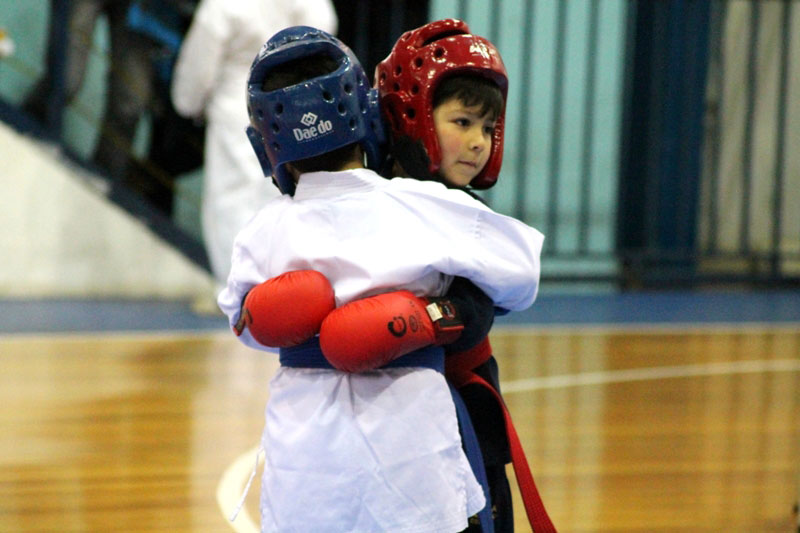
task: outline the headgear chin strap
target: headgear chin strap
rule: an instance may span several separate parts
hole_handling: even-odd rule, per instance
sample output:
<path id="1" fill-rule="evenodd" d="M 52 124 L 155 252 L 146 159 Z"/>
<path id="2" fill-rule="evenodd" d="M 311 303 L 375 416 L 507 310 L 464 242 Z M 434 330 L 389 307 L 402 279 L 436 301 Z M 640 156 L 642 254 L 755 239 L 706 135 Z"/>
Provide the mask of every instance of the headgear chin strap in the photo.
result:
<path id="1" fill-rule="evenodd" d="M 429 173 L 434 175 L 438 172 L 441 161 L 441 153 L 433 121 L 433 97 L 437 86 L 446 77 L 456 74 L 474 74 L 488 78 L 497 84 L 505 102 L 508 86 L 507 73 L 499 53 L 494 45 L 484 38 L 471 34 L 468 25 L 464 22 L 453 18 L 432 22 L 403 34 L 397 42 L 388 57 L 376 67 L 376 83 L 381 99 L 381 105 L 390 124 L 395 138 L 405 136 L 421 141 L 427 152 L 430 162 Z M 497 119 L 493 135 L 490 155 L 484 169 L 469 183 L 474 189 L 487 189 L 497 181 L 502 161 L 505 106 Z"/>
<path id="2" fill-rule="evenodd" d="M 247 102 L 250 125 L 247 129 L 247 134 L 266 176 L 273 178 L 282 193 L 293 195 L 295 187 L 294 179 L 286 168 L 286 163 L 317 156 L 356 142 L 360 143 L 366 155 L 367 168 L 378 169 L 383 162 L 386 136 L 379 109 L 377 91 L 370 87 L 369 81 L 360 64 L 349 48 L 336 38 L 321 30 L 305 26 L 294 26 L 278 32 L 266 42 L 252 64 L 247 86 Z M 265 92 L 262 87 L 271 70 L 286 63 L 324 54 L 339 64 L 334 71 L 287 87 Z"/>

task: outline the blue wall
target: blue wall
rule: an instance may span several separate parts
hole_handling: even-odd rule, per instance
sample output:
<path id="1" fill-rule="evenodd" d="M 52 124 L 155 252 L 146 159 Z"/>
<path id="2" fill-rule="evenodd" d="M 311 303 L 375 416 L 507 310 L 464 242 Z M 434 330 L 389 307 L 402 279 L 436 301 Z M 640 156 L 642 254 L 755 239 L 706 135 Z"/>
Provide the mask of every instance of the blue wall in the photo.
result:
<path id="1" fill-rule="evenodd" d="M 589 177 L 586 199 L 589 226 L 585 251 L 611 254 L 614 244 L 614 230 L 619 164 L 619 145 L 624 67 L 623 63 L 627 9 L 625 0 L 573 0 L 565 3 L 558 0 L 475 2 L 438 0 L 431 3 L 431 18 L 462 17 L 474 32 L 492 40 L 501 52 L 509 74 L 510 84 L 503 168 L 500 181 L 486 196 L 495 209 L 524 219 L 549 235 L 544 251 L 573 252 L 582 247 L 579 231 L 582 178 Z M 597 9 L 594 28 L 590 25 L 592 8 Z M 594 63 L 594 76 L 589 80 L 590 62 Z M 563 268 L 558 263 L 550 262 L 549 268 Z M 589 157 L 584 157 L 584 148 L 589 148 Z M 563 37 L 562 49 L 558 44 L 558 37 Z M 559 50 L 562 68 L 558 72 Z M 590 43 L 593 28 L 595 43 Z M 607 263 L 601 269 L 614 267 Z"/>

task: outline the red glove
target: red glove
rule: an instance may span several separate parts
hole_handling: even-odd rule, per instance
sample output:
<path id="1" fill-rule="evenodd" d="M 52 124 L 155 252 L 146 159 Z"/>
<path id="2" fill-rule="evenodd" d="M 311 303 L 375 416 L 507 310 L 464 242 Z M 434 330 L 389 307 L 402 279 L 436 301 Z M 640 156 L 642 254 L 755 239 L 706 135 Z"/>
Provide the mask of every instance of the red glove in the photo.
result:
<path id="1" fill-rule="evenodd" d="M 432 344 L 447 344 L 457 339 L 463 329 L 454 306 L 448 300 L 419 298 L 408 291 L 397 291 L 353 301 L 331 312 L 323 321 L 320 332 L 321 350 L 329 362 L 337 369 L 349 372 L 361 372 L 378 368 L 407 353 Z"/>
<path id="2" fill-rule="evenodd" d="M 233 328 L 238 337 L 247 326 L 254 339 L 264 346 L 275 347 L 288 347 L 303 343 L 318 333 L 323 319 L 335 308 L 334 291 L 328 279 L 322 274 L 313 270 L 300 270 L 285 273 L 270 279 L 252 288 L 245 296 L 239 320 Z"/>

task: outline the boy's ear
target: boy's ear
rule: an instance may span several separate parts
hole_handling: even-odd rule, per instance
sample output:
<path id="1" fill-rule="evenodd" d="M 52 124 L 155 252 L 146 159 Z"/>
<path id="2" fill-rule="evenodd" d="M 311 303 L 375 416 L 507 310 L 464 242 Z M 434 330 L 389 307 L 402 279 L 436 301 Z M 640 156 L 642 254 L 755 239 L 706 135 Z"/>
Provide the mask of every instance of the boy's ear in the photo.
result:
<path id="1" fill-rule="evenodd" d="M 430 160 L 424 147 L 421 141 L 413 139 L 405 135 L 400 135 L 395 137 L 390 148 L 391 154 L 395 161 L 400 164 L 410 177 L 420 180 L 431 180 L 433 177 L 430 172 Z"/>

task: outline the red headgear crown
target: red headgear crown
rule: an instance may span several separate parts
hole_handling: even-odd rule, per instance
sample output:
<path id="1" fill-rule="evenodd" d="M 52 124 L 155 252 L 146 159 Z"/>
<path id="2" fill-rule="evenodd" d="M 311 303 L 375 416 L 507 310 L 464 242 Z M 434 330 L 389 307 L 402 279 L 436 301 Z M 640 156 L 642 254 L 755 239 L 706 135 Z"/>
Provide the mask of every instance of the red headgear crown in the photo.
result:
<path id="1" fill-rule="evenodd" d="M 433 95 L 438 84 L 446 77 L 456 74 L 471 73 L 486 77 L 497 84 L 506 100 L 508 83 L 506 70 L 499 53 L 493 44 L 484 38 L 470 34 L 467 23 L 454 19 L 445 19 L 432 22 L 403 34 L 397 42 L 388 57 L 376 67 L 376 85 L 379 91 L 382 107 L 395 135 L 405 135 L 422 142 L 430 161 L 430 174 L 438 172 L 441 161 L 441 153 L 433 121 Z M 494 185 L 498 177 L 502 161 L 505 106 L 498 117 L 494 131 L 489 159 L 481 172 L 469 184 L 476 189 L 486 189 Z"/>

